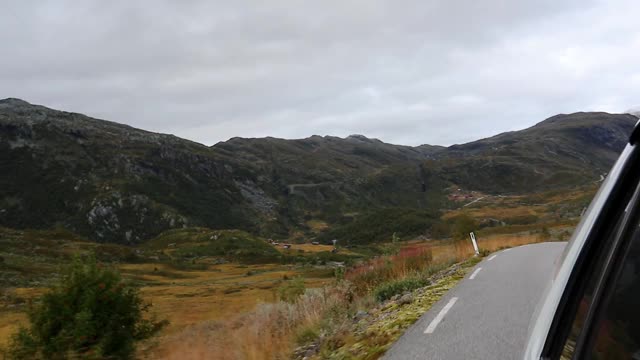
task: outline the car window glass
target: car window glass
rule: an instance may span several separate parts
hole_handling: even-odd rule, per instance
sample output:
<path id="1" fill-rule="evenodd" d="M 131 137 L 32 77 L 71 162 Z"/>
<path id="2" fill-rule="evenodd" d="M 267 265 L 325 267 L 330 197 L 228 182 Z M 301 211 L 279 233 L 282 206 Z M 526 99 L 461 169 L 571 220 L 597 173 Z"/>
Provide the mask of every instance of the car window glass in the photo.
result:
<path id="1" fill-rule="evenodd" d="M 578 339 L 584 329 L 584 324 L 590 308 L 598 277 L 605 265 L 605 257 L 603 252 L 594 262 L 589 265 L 591 274 L 587 276 L 588 280 L 585 283 L 584 291 L 578 303 L 574 319 L 563 348 L 560 359 L 565 360 L 572 359 Z M 610 227 L 606 233 L 601 239 L 604 244 L 611 243 L 616 235 L 616 231 L 621 225 L 623 216 L 619 216 L 618 221 L 615 225 Z"/>
<path id="2" fill-rule="evenodd" d="M 591 344 L 590 354 L 593 359 L 601 360 L 608 359 L 629 359 L 640 360 L 640 233 L 636 231 L 633 241 L 615 281 L 606 297 L 604 306 L 598 320 L 594 324 L 594 340 Z"/>

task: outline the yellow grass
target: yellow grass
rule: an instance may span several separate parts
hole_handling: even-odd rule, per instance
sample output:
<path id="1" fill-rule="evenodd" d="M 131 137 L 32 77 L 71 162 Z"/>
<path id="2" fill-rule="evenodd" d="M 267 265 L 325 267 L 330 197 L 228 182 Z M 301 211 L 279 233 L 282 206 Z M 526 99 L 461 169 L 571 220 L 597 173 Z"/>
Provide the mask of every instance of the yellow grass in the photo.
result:
<path id="1" fill-rule="evenodd" d="M 538 235 L 520 235 L 505 234 L 501 235 L 494 235 L 483 238 L 478 239 L 478 245 L 481 249 L 485 249 L 491 251 L 495 251 L 502 248 L 519 246 L 527 244 L 542 242 L 544 240 Z"/>
<path id="2" fill-rule="evenodd" d="M 279 245 L 273 245 L 279 251 L 286 254 L 295 254 L 301 250 L 305 253 L 328 252 L 333 250 L 335 248 L 331 245 L 326 245 L 322 244 L 314 245 L 309 243 L 299 244 L 289 244 L 292 246 L 288 249 L 283 248 L 283 243 L 279 243 Z M 340 248 L 339 250 L 341 254 L 355 254 L 349 250 L 344 248 Z"/>
<path id="3" fill-rule="evenodd" d="M 26 324 L 27 320 L 26 314 L 22 312 L 12 311 L 0 311 L 0 347 L 7 346 L 11 336 L 16 332 L 20 324 Z"/>
<path id="4" fill-rule="evenodd" d="M 234 317 L 225 321 L 209 321 L 192 326 L 179 333 L 170 335 L 158 340 L 158 346 L 139 353 L 144 357 L 156 359 L 278 359 L 288 358 L 294 336 L 300 328 L 314 324 L 321 320 L 323 315 L 328 308 L 345 303 L 347 289 L 338 286 L 321 290 L 317 289 L 307 292 L 295 305 L 282 302 L 271 304 L 261 304 L 251 313 Z"/>
<path id="5" fill-rule="evenodd" d="M 316 232 L 320 232 L 325 230 L 328 228 L 328 224 L 326 222 L 319 220 L 310 220 L 306 222 L 307 226 L 312 230 Z"/>
<path id="6" fill-rule="evenodd" d="M 479 208 L 472 208 L 461 210 L 452 211 L 446 214 L 443 218 L 446 219 L 458 216 L 464 213 L 475 218 L 487 218 L 504 219 L 512 217 L 531 215 L 539 215 L 544 213 L 545 208 L 542 206 L 524 206 L 505 207 L 495 207 L 487 206 Z"/>
<path id="7" fill-rule="evenodd" d="M 280 285 L 284 278 L 292 278 L 297 275 L 298 271 L 287 266 L 279 265 L 261 265 L 241 266 L 237 264 L 212 265 L 208 270 L 198 271 L 173 271 L 181 275 L 190 277 L 174 279 L 163 279 L 162 285 L 142 287 L 142 296 L 153 304 L 152 310 L 171 322 L 165 332 L 170 333 L 183 329 L 187 326 L 204 321 L 215 320 L 227 317 L 231 314 L 239 314 L 253 309 L 258 303 L 274 301 L 274 289 Z M 129 269 L 153 270 L 154 264 L 136 264 L 122 266 L 124 274 Z M 306 287 L 320 286 L 328 279 L 316 278 L 310 278 L 306 279 Z M 159 280 L 150 273 L 146 278 Z"/>
<path id="8" fill-rule="evenodd" d="M 16 307 L 15 304 L 11 304 L 11 300 L 7 305 L 0 301 L 0 347 L 7 345 L 11 335 L 16 332 L 21 325 L 27 325 L 27 316 L 24 311 L 24 306 Z M 20 302 L 24 302 L 42 295 L 46 290 L 42 288 L 13 288 L 9 289 L 3 289 L 1 293 L 10 298 L 16 299 Z"/>
<path id="9" fill-rule="evenodd" d="M 334 247 L 331 245 L 324 245 L 318 244 L 320 245 L 306 244 L 291 244 L 291 247 L 290 251 L 304 250 L 302 251 L 307 252 L 313 253 L 316 252 L 331 251 Z"/>
<path id="10" fill-rule="evenodd" d="M 505 196 L 501 197 L 495 196 L 487 196 L 482 202 L 472 206 L 464 207 L 450 211 L 443 215 L 442 219 L 449 219 L 462 214 L 466 214 L 477 219 L 490 218 L 500 219 L 501 220 L 521 216 L 533 215 L 538 216 L 543 216 L 549 213 L 549 207 L 554 205 L 563 204 L 576 200 L 585 196 L 593 196 L 597 187 L 588 186 L 586 187 L 559 193 L 555 192 L 540 193 L 529 196 L 525 195 Z"/>
<path id="11" fill-rule="evenodd" d="M 544 241 L 539 235 L 521 234 L 502 234 L 498 235 L 494 235 L 478 238 L 478 247 L 482 250 L 486 250 L 492 252 L 504 248 L 514 247 Z M 459 261 L 474 255 L 474 250 L 470 240 L 462 240 L 454 242 L 437 242 L 432 246 L 433 262 L 441 262 L 451 260 Z"/>

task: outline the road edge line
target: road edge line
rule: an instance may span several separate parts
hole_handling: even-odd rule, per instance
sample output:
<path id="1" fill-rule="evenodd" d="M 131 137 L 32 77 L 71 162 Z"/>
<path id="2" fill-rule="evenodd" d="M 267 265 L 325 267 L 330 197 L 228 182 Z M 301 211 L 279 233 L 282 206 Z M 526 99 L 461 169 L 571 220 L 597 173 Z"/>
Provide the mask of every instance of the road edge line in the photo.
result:
<path id="1" fill-rule="evenodd" d="M 456 302 L 457 302 L 458 298 L 454 297 L 449 300 L 449 301 L 433 320 L 431 322 L 426 329 L 425 328 L 424 334 L 432 334 L 435 330 L 436 328 Z"/>
<path id="2" fill-rule="evenodd" d="M 478 267 L 471 275 L 469 278 L 469 280 L 473 280 L 482 269 L 482 267 Z"/>

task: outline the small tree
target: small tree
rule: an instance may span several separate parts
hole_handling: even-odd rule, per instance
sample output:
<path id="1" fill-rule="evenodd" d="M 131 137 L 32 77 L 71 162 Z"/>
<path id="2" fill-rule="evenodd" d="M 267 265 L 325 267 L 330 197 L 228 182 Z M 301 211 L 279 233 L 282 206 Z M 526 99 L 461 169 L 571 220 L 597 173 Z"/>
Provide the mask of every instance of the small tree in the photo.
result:
<path id="1" fill-rule="evenodd" d="M 343 266 L 339 266 L 334 269 L 334 273 L 335 279 L 339 282 L 343 281 L 345 277 L 346 271 L 345 267 Z"/>
<path id="2" fill-rule="evenodd" d="M 463 214 L 454 218 L 452 233 L 452 235 L 454 238 L 459 240 L 468 238 L 470 232 L 476 230 L 477 226 L 476 220 L 467 214 Z"/>
<path id="3" fill-rule="evenodd" d="M 126 359 L 131 358 L 135 349 L 135 342 L 152 336 L 169 322 L 143 318 L 144 314 L 149 311 L 150 304 L 144 303 L 136 288 L 123 281 L 119 273 L 114 269 L 102 267 L 96 263 L 95 257 L 91 256 L 85 262 L 78 258 L 65 270 L 59 283 L 51 288 L 29 311 L 30 328 L 22 328 L 13 337 L 7 354 L 8 358 L 19 359 L 109 358 L 114 359 Z"/>

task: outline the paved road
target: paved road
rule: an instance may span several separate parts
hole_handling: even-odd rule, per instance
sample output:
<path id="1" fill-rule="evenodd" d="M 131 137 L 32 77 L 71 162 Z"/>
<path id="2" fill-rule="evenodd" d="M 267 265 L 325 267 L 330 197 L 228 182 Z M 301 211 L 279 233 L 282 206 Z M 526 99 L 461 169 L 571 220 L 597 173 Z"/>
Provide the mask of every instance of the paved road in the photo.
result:
<path id="1" fill-rule="evenodd" d="M 384 358 L 388 360 L 413 359 L 429 360 L 446 359 L 517 359 L 523 350 L 530 320 L 541 294 L 547 285 L 554 268 L 554 263 L 561 253 L 567 243 L 542 243 L 514 248 L 495 253 L 486 258 L 469 273 L 466 278 L 439 301 L 426 313 L 393 345 Z"/>

